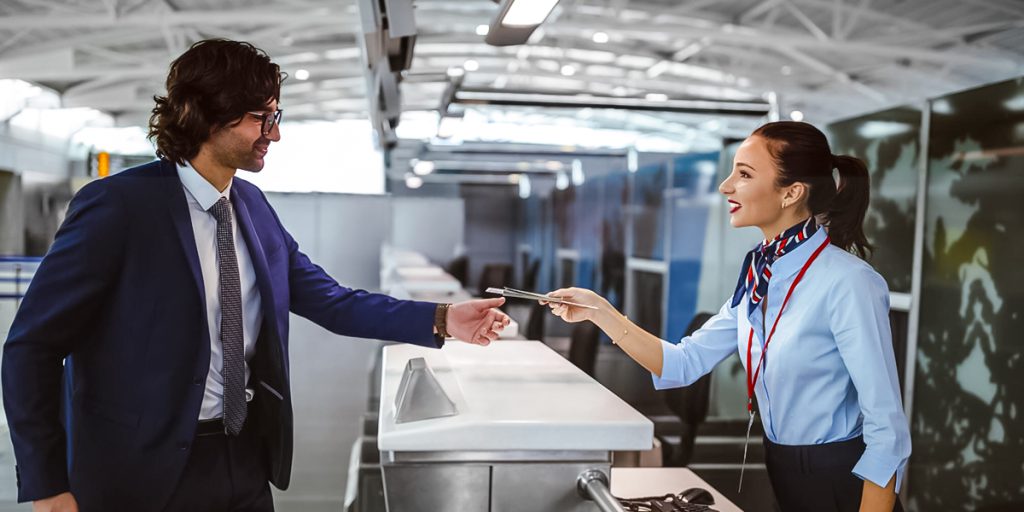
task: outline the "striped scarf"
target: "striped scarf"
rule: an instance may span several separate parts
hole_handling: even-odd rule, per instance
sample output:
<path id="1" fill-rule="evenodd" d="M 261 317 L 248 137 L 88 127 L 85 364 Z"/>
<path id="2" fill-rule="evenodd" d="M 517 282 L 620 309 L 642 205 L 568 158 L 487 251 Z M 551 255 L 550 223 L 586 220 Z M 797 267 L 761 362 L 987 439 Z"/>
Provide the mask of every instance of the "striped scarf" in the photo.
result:
<path id="1" fill-rule="evenodd" d="M 744 295 L 748 290 L 750 297 L 748 311 L 748 315 L 754 312 L 768 292 L 768 286 L 772 275 L 771 264 L 780 257 L 800 246 L 816 232 L 818 228 L 813 216 L 791 227 L 770 241 L 765 240 L 748 253 L 742 265 L 736 289 L 730 306 L 735 307 L 741 303 Z"/>

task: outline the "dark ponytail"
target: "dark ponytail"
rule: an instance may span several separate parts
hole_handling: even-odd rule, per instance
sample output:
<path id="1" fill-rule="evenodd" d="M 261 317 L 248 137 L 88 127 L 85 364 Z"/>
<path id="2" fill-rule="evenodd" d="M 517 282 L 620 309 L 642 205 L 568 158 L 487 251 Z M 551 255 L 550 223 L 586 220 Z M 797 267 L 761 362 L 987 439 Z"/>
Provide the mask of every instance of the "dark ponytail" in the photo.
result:
<path id="1" fill-rule="evenodd" d="M 809 193 L 806 202 L 807 207 L 828 229 L 832 244 L 865 259 L 873 248 L 863 232 L 863 224 L 870 197 L 869 172 L 863 161 L 851 156 L 832 154 L 825 136 L 821 131 L 808 123 L 787 121 L 764 124 L 751 134 L 766 139 L 768 149 L 779 170 L 777 186 L 784 187 L 800 182 L 808 185 Z M 839 171 L 838 186 L 833 177 L 833 168 Z"/>
<path id="2" fill-rule="evenodd" d="M 832 243 L 863 258 L 867 257 L 873 249 L 872 245 L 868 242 L 863 230 L 863 224 L 870 197 L 869 171 L 863 161 L 855 157 L 844 155 L 834 155 L 832 163 L 839 173 L 839 181 L 836 194 L 827 211 L 827 223 Z"/>

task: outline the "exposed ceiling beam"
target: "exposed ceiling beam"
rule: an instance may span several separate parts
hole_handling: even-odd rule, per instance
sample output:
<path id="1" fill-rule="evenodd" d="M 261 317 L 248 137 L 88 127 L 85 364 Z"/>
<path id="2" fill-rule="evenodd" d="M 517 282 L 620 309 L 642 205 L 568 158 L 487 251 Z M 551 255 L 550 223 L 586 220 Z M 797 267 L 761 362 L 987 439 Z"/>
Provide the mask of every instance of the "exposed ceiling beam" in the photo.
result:
<path id="1" fill-rule="evenodd" d="M 125 30 L 101 30 L 89 32 L 75 36 L 47 40 L 47 41 L 10 49 L 2 54 L 0 61 L 9 57 L 15 57 L 28 56 L 45 53 L 55 50 L 76 47 L 84 45 L 90 45 L 99 46 L 115 44 L 130 44 L 153 39 L 155 36 L 151 28 L 145 29 L 134 28 Z"/>
<path id="2" fill-rule="evenodd" d="M 1013 6 L 1007 5 L 991 0 L 962 0 L 966 3 L 989 9 L 1008 15 L 1020 18 L 1024 18 L 1024 9 L 1018 1 Z"/>
<path id="3" fill-rule="evenodd" d="M 889 100 L 884 93 L 859 81 L 854 79 L 848 74 L 837 69 L 829 64 L 809 56 L 798 50 L 784 47 L 780 47 L 776 49 L 781 53 L 788 56 L 794 60 L 802 63 L 828 76 L 841 84 L 846 84 L 854 90 L 878 103 L 884 103 Z"/>
<path id="4" fill-rule="evenodd" d="M 805 14 L 791 2 L 787 0 L 783 0 L 783 6 L 817 39 L 821 41 L 826 41 L 831 38 Z"/>
<path id="5" fill-rule="evenodd" d="M 748 24 L 757 17 L 770 11 L 778 6 L 780 0 L 763 0 L 760 2 L 755 4 L 751 7 L 737 16 L 735 20 L 741 24 Z"/>
<path id="6" fill-rule="evenodd" d="M 202 10 L 168 12 L 156 15 L 150 13 L 142 14 L 133 14 L 117 17 L 106 14 L 49 14 L 45 15 L 29 14 L 0 17 L 0 29 L 18 28 L 59 29 L 90 28 L 157 27 L 202 24 L 206 25 L 247 26 L 302 22 L 334 25 L 340 30 L 352 31 L 358 29 L 359 18 L 353 14 L 325 8 L 304 12 L 271 9 L 223 10 L 201 11 Z"/>
<path id="7" fill-rule="evenodd" d="M 29 5 L 38 8 L 47 9 L 53 12 L 75 13 L 84 11 L 79 5 L 70 5 L 63 2 L 52 0 L 20 0 L 21 4 Z"/>
<path id="8" fill-rule="evenodd" d="M 1007 58 L 993 58 L 989 55 L 973 54 L 960 51 L 948 51 L 909 47 L 895 47 L 868 42 L 831 40 L 823 41 L 810 37 L 778 31 L 767 32 L 748 27 L 729 26 L 706 28 L 666 24 L 644 27 L 625 26 L 604 20 L 560 22 L 546 28 L 549 33 L 556 34 L 563 30 L 579 31 L 590 30 L 612 30 L 631 38 L 663 44 L 670 39 L 679 37 L 694 38 L 706 37 L 715 41 L 758 48 L 765 46 L 786 46 L 815 51 L 824 51 L 854 55 L 890 58 L 911 58 L 934 62 L 967 64 L 985 68 L 1000 69 L 1018 68 L 1019 63 Z"/>

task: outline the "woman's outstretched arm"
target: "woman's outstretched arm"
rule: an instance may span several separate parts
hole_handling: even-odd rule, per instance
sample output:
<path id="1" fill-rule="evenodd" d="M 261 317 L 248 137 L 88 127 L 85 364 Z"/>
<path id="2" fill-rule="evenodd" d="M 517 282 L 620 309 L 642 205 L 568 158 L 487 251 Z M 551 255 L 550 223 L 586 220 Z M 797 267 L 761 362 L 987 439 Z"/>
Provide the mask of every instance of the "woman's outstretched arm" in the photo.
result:
<path id="1" fill-rule="evenodd" d="M 616 310 L 607 300 L 592 291 L 578 288 L 567 288 L 554 291 L 547 295 L 576 303 L 596 307 L 591 309 L 553 303 L 548 303 L 553 313 L 572 323 L 589 320 L 601 329 L 632 358 L 654 375 L 654 385 L 660 389 L 689 385 L 707 373 L 722 360 L 736 350 L 736 318 L 728 303 L 700 329 L 691 336 L 683 339 L 679 344 L 672 344 L 642 329 Z"/>

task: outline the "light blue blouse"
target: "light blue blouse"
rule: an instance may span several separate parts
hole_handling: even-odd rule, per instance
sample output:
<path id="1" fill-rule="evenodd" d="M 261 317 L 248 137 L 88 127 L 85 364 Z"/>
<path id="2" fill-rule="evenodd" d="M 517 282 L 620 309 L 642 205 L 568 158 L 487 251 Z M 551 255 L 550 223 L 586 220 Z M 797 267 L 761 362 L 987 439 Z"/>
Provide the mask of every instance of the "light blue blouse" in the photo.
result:
<path id="1" fill-rule="evenodd" d="M 908 423 L 902 406 L 889 321 L 889 293 L 885 281 L 868 263 L 830 244 L 818 256 L 794 291 L 769 346 L 755 389 L 761 419 L 767 438 L 776 444 L 793 445 L 821 444 L 847 440 L 863 433 L 866 449 L 852 473 L 884 488 L 895 472 L 897 493 L 901 486 L 911 447 Z M 761 308 L 748 316 L 746 298 L 734 309 L 728 301 L 703 327 L 676 345 L 663 341 L 663 376 L 653 376 L 656 389 L 688 386 L 738 349 L 745 368 L 749 328 L 755 328 L 750 361 L 756 366 L 763 345 Z M 767 297 L 764 332 L 769 333 L 785 296 L 804 263 L 825 240 L 826 231 L 820 228 L 809 240 L 772 263 L 772 276 Z"/>

